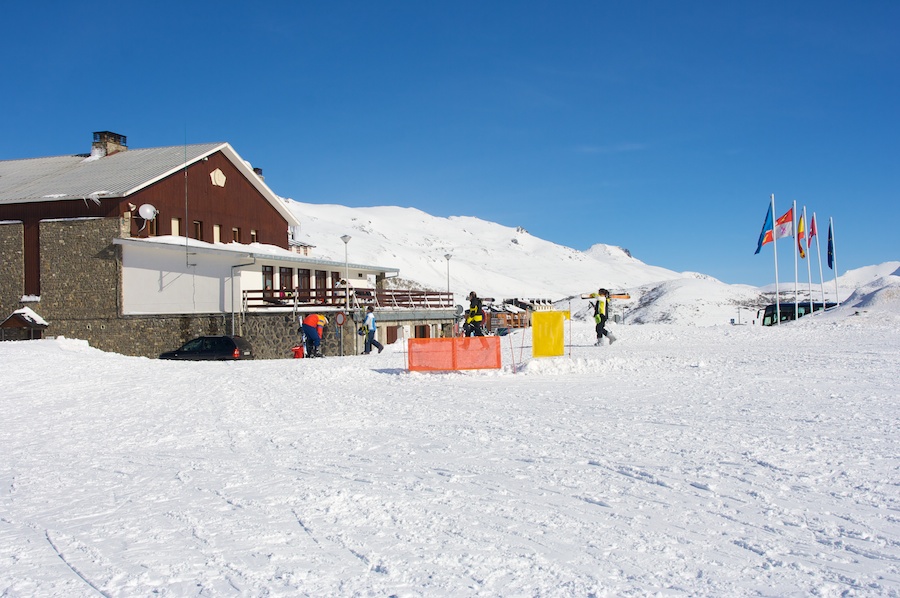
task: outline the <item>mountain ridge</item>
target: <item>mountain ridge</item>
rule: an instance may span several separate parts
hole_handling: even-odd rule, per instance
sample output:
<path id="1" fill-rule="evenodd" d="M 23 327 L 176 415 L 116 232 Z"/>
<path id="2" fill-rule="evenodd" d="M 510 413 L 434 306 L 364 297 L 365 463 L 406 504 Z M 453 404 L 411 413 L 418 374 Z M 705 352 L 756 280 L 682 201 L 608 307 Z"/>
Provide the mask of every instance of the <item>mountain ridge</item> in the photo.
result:
<path id="1" fill-rule="evenodd" d="M 300 239 L 314 246 L 314 255 L 332 260 L 388 266 L 399 270 L 399 285 L 453 292 L 455 302 L 462 304 L 469 291 L 494 299 L 529 298 L 550 299 L 579 319 L 589 317 L 587 302 L 579 296 L 602 287 L 631 294 L 631 299 L 613 301 L 614 313 L 630 323 L 672 323 L 706 325 L 745 323 L 754 320 L 758 308 L 774 300 L 774 284 L 763 287 L 724 283 L 711 276 L 694 271 L 678 272 L 644 263 L 625 248 L 598 243 L 582 251 L 535 237 L 522 227 L 510 227 L 471 216 L 436 217 L 417 208 L 393 206 L 349 207 L 337 204 L 314 204 L 285 199 L 287 205 L 302 223 Z M 900 262 L 851 271 L 838 279 L 841 297 L 847 297 L 876 270 L 886 285 L 893 286 L 898 279 Z M 790 294 L 793 301 L 794 282 L 781 281 L 779 291 Z M 799 297 L 808 297 L 808 282 L 799 283 Z M 820 300 L 820 283 L 812 283 L 814 300 Z M 833 279 L 825 284 L 826 295 L 834 295 Z M 352 237 L 346 245 L 341 239 L 342 234 Z"/>

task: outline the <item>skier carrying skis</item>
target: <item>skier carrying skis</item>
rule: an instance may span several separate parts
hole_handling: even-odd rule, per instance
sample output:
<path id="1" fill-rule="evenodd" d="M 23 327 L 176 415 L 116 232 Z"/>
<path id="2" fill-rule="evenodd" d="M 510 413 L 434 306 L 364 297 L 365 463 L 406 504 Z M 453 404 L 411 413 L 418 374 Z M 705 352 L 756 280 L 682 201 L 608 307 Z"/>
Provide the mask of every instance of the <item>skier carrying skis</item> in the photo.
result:
<path id="1" fill-rule="evenodd" d="M 608 318 L 609 298 L 609 291 L 601 287 L 596 294 L 592 294 L 591 297 L 596 297 L 598 301 L 589 303 L 593 307 L 594 313 L 594 319 L 596 323 L 596 332 L 597 340 L 595 345 L 600 346 L 604 335 L 609 339 L 609 344 L 612 344 L 616 339 L 605 327 Z"/>

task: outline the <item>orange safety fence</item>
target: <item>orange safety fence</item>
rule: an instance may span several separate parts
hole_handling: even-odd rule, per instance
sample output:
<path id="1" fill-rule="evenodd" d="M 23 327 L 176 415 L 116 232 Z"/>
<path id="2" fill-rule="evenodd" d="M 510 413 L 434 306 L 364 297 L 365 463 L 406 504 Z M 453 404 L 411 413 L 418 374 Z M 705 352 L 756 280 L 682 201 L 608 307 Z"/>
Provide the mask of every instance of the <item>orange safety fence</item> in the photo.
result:
<path id="1" fill-rule="evenodd" d="M 408 370 L 413 371 L 441 371 L 483 369 L 501 369 L 501 354 L 500 337 L 489 337 L 428 338 L 408 339 Z"/>

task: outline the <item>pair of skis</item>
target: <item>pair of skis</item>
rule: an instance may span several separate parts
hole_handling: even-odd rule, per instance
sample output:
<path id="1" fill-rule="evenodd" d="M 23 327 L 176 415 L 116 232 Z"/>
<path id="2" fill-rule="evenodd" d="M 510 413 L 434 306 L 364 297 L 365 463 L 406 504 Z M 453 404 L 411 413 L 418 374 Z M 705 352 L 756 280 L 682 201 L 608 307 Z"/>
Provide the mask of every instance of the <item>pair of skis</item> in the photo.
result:
<path id="1" fill-rule="evenodd" d="M 620 292 L 618 293 L 610 293 L 609 298 L 612 299 L 631 299 L 630 295 L 626 292 Z M 579 296 L 583 299 L 590 299 L 599 297 L 597 293 L 584 293 Z"/>
<path id="2" fill-rule="evenodd" d="M 619 292 L 617 293 L 610 293 L 608 296 L 609 299 L 631 299 L 630 295 L 626 292 Z M 599 293 L 585 293 L 580 295 L 582 299 L 594 299 L 599 297 Z M 607 331 L 606 335 L 609 341 L 609 345 L 613 344 L 617 339 L 612 334 Z M 602 346 L 602 339 L 598 339 L 594 346 Z"/>

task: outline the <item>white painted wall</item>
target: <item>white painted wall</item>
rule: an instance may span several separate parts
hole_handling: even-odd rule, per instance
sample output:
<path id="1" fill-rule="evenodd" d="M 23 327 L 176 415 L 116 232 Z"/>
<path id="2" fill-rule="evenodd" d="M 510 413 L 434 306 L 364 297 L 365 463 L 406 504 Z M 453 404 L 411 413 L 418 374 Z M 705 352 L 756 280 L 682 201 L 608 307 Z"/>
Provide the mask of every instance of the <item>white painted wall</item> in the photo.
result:
<path id="1" fill-rule="evenodd" d="M 214 254 L 191 254 L 174 247 L 170 249 L 157 245 L 151 248 L 129 245 L 124 245 L 123 250 L 122 284 L 123 294 L 123 313 L 127 315 L 217 313 L 231 313 L 233 300 L 235 309 L 240 312 L 240 270 L 233 286 L 231 281 L 232 265 L 249 261 L 238 256 L 222 256 Z"/>
<path id="2" fill-rule="evenodd" d="M 128 242 L 122 241 L 122 309 L 124 315 L 147 315 L 200 314 L 217 313 L 228 314 L 242 311 L 242 289 L 260 291 L 263 287 L 262 266 L 272 266 L 275 274 L 275 291 L 278 287 L 279 266 L 296 268 L 342 273 L 337 267 L 341 264 L 327 262 L 301 261 L 292 255 L 287 259 L 259 255 L 256 251 L 250 252 L 256 257 L 249 257 L 247 253 L 219 249 L 214 251 L 196 241 L 187 246 L 160 242 Z M 362 273 L 358 270 L 350 269 L 352 284 L 360 288 L 374 288 L 369 274 L 353 277 Z M 333 288 L 335 281 L 329 279 L 325 288 Z M 234 271 L 235 279 L 232 285 L 232 266 L 241 266 Z"/>

